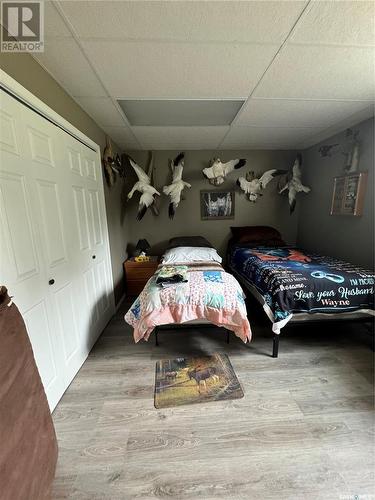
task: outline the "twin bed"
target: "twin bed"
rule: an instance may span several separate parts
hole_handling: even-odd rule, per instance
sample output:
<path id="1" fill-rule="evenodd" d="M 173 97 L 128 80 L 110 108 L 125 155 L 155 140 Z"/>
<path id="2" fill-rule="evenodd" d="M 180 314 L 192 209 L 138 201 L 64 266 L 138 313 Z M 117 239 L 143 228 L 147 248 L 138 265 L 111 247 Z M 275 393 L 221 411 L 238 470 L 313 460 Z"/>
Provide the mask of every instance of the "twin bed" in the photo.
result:
<path id="1" fill-rule="evenodd" d="M 277 230 L 265 226 L 232 228 L 233 235 L 228 245 L 227 258 L 227 267 L 262 306 L 265 313 L 272 323 L 273 339 L 273 357 L 277 357 L 281 329 L 288 324 L 320 321 L 359 320 L 372 321 L 374 314 L 374 290 L 375 276 L 373 272 L 334 258 L 309 253 L 285 244 Z"/>
<path id="2" fill-rule="evenodd" d="M 240 285 L 233 275 L 225 272 L 221 264 L 222 259 L 205 239 L 198 237 L 176 238 L 170 241 L 170 247 L 166 252 L 159 267 L 154 276 L 150 278 L 144 289 L 126 314 L 125 319 L 134 329 L 134 338 L 136 342 L 142 339 L 148 340 L 149 336 L 156 327 L 173 324 L 208 323 L 231 330 L 246 343 L 251 340 L 251 332 L 246 310 L 245 297 Z M 165 283 L 158 283 L 160 272 L 167 268 L 171 271 L 171 276 L 181 276 L 186 279 L 176 280 L 171 284 Z"/>
<path id="3" fill-rule="evenodd" d="M 210 323 L 233 332 L 245 342 L 251 341 L 251 330 L 247 317 L 244 293 L 239 283 L 259 301 L 272 324 L 273 338 L 273 357 L 277 357 L 281 329 L 289 323 L 309 321 L 360 319 L 371 320 L 374 315 L 374 273 L 339 260 L 308 253 L 286 245 L 277 230 L 264 226 L 232 228 L 232 238 L 228 244 L 227 262 L 228 274 L 222 266 L 220 257 L 207 241 L 200 237 L 173 238 L 159 268 L 126 314 L 125 319 L 134 329 L 134 338 L 136 342 L 143 338 L 147 340 L 154 329 L 166 325 L 198 323 Z M 186 280 L 163 286 L 157 283 L 160 270 L 167 267 L 176 274 L 182 272 Z"/>

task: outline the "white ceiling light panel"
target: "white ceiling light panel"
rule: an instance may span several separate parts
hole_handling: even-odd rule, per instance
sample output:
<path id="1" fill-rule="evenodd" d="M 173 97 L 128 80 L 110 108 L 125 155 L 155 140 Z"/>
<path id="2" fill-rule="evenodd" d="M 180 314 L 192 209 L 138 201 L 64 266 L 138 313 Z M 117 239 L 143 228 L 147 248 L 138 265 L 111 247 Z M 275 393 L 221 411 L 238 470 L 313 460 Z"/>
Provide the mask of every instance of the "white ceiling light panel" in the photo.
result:
<path id="1" fill-rule="evenodd" d="M 243 100 L 118 100 L 119 104 L 124 112 L 130 124 L 136 126 L 213 126 L 230 125 L 245 101 Z"/>
<path id="2" fill-rule="evenodd" d="M 222 126 L 210 127 L 207 126 L 203 127 L 131 127 L 144 149 L 163 150 L 175 149 L 188 150 L 216 149 L 229 129 L 229 127 Z"/>

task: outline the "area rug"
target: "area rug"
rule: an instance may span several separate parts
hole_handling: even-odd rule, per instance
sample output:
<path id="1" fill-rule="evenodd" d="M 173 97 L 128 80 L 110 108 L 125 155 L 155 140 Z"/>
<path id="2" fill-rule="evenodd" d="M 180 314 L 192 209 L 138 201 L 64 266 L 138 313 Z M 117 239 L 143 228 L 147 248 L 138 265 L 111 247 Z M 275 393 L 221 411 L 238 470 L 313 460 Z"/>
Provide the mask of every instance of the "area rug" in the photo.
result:
<path id="1" fill-rule="evenodd" d="M 218 353 L 211 356 L 188 358 L 180 358 L 157 361 L 156 366 L 154 404 L 157 409 L 182 405 L 232 399 L 238 399 L 244 396 L 242 389 L 227 355 Z"/>

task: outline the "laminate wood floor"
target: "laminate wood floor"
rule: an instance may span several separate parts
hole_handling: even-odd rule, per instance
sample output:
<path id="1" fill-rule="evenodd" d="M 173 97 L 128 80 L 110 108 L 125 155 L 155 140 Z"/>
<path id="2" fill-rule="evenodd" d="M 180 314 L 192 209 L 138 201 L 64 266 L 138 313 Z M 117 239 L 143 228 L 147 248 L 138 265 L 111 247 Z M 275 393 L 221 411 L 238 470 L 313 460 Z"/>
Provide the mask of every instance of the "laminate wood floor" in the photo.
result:
<path id="1" fill-rule="evenodd" d="M 373 357 L 369 332 L 364 325 L 320 325 L 288 328 L 281 336 L 279 359 L 271 359 L 272 342 L 269 327 L 262 316 L 252 315 L 253 342 L 246 346 L 232 334 L 229 346 L 225 342 L 225 332 L 217 329 L 194 329 L 160 332 L 160 347 L 155 347 L 153 340 L 134 344 L 130 329 L 123 321 L 124 306 L 107 327 L 53 414 L 59 445 L 59 458 L 52 499 L 152 499 L 159 498 L 182 499 L 270 500 L 335 499 L 374 499 Z M 246 394 L 243 399 L 156 410 L 153 405 L 155 363 L 158 358 L 173 358 L 215 352 L 227 353 Z"/>

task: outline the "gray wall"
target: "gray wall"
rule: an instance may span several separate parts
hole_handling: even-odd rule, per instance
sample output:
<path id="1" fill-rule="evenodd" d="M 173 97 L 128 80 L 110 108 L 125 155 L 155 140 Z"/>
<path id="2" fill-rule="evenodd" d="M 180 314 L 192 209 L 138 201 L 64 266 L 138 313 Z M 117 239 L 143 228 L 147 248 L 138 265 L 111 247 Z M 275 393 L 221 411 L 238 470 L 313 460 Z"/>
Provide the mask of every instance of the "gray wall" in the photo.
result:
<path id="1" fill-rule="evenodd" d="M 230 225 L 271 225 L 279 229 L 286 241 L 293 244 L 298 239 L 298 244 L 308 249 L 344 258 L 359 264 L 371 266 L 373 257 L 373 171 L 374 167 L 373 134 L 373 121 L 367 121 L 353 128 L 361 130 L 362 150 L 360 168 L 370 172 L 365 203 L 365 214 L 362 218 L 334 217 L 329 216 L 333 178 L 342 172 L 343 157 L 339 154 L 329 159 L 322 159 L 318 154 L 318 145 L 304 151 L 304 181 L 313 188 L 311 195 L 299 195 L 296 212 L 290 217 L 286 199 L 276 194 L 276 179 L 271 183 L 256 204 L 249 203 L 234 184 L 239 172 L 234 172 L 221 187 L 227 189 L 237 189 L 235 197 L 235 220 L 202 221 L 200 215 L 200 202 L 199 193 L 201 189 L 215 189 L 202 176 L 201 171 L 212 157 L 219 156 L 225 161 L 231 158 L 244 157 L 249 163 L 240 171 L 243 176 L 248 169 L 262 172 L 271 168 L 289 168 L 295 158 L 295 151 L 243 151 L 239 152 L 187 151 L 184 179 L 192 183 L 193 187 L 185 192 L 186 200 L 182 202 L 173 221 L 168 218 L 168 198 L 162 194 L 160 206 L 161 214 L 158 218 L 148 212 L 142 221 L 136 222 L 137 194 L 130 203 L 123 203 L 121 199 L 130 189 L 136 178 L 133 172 L 129 172 L 125 184 L 120 181 L 110 190 L 105 183 L 105 193 L 114 284 L 116 301 L 122 296 L 124 289 L 122 262 L 127 258 L 127 243 L 135 244 L 139 238 L 147 238 L 159 253 L 166 241 L 173 236 L 202 234 L 206 237 L 224 254 L 226 243 L 230 235 Z M 0 54 L 0 61 L 2 69 L 69 121 L 103 148 L 105 143 L 105 133 L 29 54 Z M 171 181 L 168 160 L 177 155 L 177 151 L 160 151 L 155 153 L 156 177 L 156 186 L 160 188 Z M 148 156 L 146 152 L 131 152 L 132 156 L 144 167 Z M 345 133 L 332 137 L 332 142 L 343 141 Z"/>
<path id="2" fill-rule="evenodd" d="M 369 174 L 365 199 L 363 216 L 359 217 L 329 215 L 331 203 L 334 177 L 343 174 L 344 156 L 339 152 L 341 148 L 335 148 L 337 152 L 327 158 L 322 158 L 318 152 L 320 145 L 338 143 L 344 146 L 347 141 L 344 131 L 303 152 L 304 165 L 303 170 L 304 183 L 312 188 L 311 193 L 305 197 L 301 195 L 299 201 L 300 206 L 297 241 L 298 245 L 308 250 L 341 258 L 353 263 L 372 268 L 374 263 L 374 120 L 370 119 L 352 127 L 353 132 L 359 130 L 359 137 L 361 145 L 361 153 L 359 167 L 359 171 L 368 171 Z"/>
<path id="3" fill-rule="evenodd" d="M 280 231 L 287 242 L 292 243 L 296 242 L 298 210 L 290 217 L 287 199 L 276 193 L 277 180 L 273 180 L 264 191 L 264 195 L 255 204 L 248 201 L 235 184 L 236 179 L 250 170 L 261 172 L 272 168 L 289 169 L 294 160 L 296 152 L 286 151 L 258 151 L 226 151 L 222 152 L 212 151 L 187 151 L 185 157 L 184 180 L 192 184 L 192 188 L 184 191 L 185 200 L 180 205 L 173 220 L 168 219 L 168 210 L 169 198 L 162 193 L 160 203 L 161 214 L 156 218 L 149 209 L 140 223 L 136 219 L 139 195 L 135 194 L 132 200 L 126 203 L 126 215 L 130 229 L 129 240 L 133 245 L 141 238 L 146 238 L 151 245 L 156 245 L 153 251 L 160 252 L 167 240 L 174 236 L 187 235 L 201 235 L 205 237 L 215 245 L 223 256 L 230 233 L 230 226 L 253 225 L 270 225 L 275 227 Z M 200 189 L 222 189 L 230 190 L 235 188 L 235 219 L 228 220 L 201 221 L 200 206 Z M 224 161 L 234 158 L 247 158 L 247 165 L 241 169 L 230 174 L 220 188 L 211 185 L 202 175 L 202 169 L 208 166 L 209 159 L 218 156 Z M 160 192 L 162 186 L 171 182 L 171 177 L 168 160 L 176 156 L 179 151 L 158 151 L 154 153 L 155 163 L 155 186 Z M 147 164 L 148 155 L 144 152 L 134 151 L 129 154 L 143 167 Z M 126 193 L 130 190 L 133 184 L 137 179 L 132 171 L 126 179 Z"/>
<path id="4" fill-rule="evenodd" d="M 105 133 L 36 61 L 30 55 L 22 53 L 0 53 L 0 65 L 3 70 L 85 134 L 103 149 L 105 145 Z M 105 196 L 111 254 L 111 258 L 116 302 L 120 299 L 124 292 L 123 268 L 122 263 L 126 259 L 127 229 L 121 210 L 121 197 L 122 183 L 118 182 L 113 188 L 109 189 L 105 182 Z"/>

